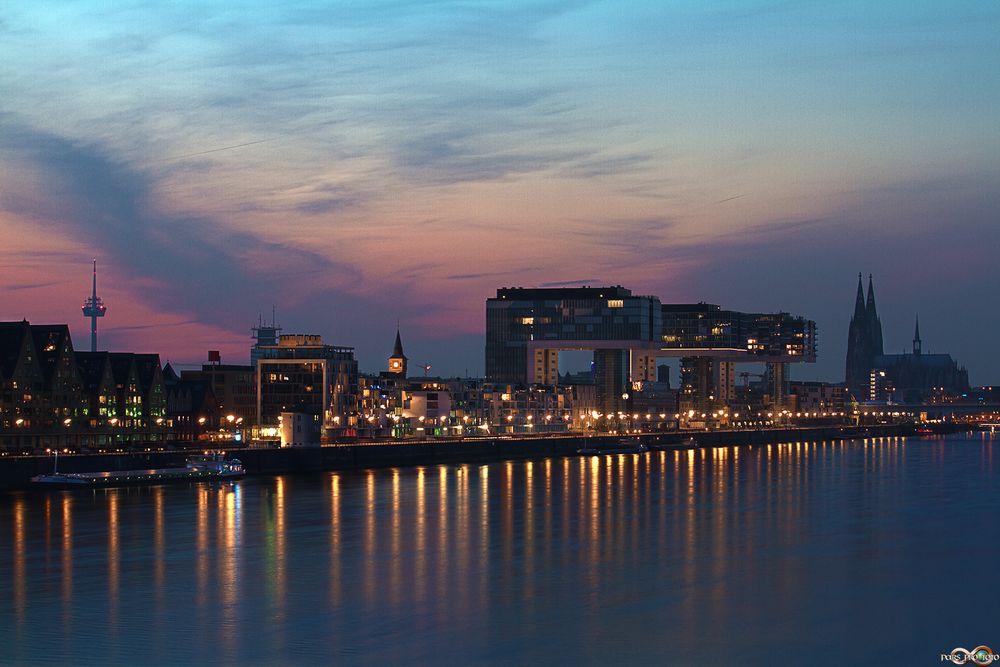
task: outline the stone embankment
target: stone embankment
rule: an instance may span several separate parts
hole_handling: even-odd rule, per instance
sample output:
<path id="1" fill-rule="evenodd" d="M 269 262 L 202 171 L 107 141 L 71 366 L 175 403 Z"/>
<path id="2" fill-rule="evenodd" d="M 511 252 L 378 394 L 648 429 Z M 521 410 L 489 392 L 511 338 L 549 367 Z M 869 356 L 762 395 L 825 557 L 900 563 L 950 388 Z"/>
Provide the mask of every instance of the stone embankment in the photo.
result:
<path id="1" fill-rule="evenodd" d="M 446 463 L 472 463 L 557 456 L 575 456 L 580 448 L 616 442 L 621 436 L 554 435 L 550 436 L 432 440 L 380 443 L 359 443 L 318 447 L 241 449 L 226 450 L 242 461 L 250 475 L 412 466 Z M 832 440 L 906 435 L 913 432 L 910 425 L 879 425 L 864 427 L 836 426 L 732 431 L 679 432 L 674 431 L 636 436 L 645 443 L 683 448 L 710 447 Z M 133 452 L 111 454 L 83 454 L 59 456 L 59 472 L 91 472 L 109 470 L 132 470 L 183 466 L 189 452 L 181 451 Z M 53 459 L 45 456 L 0 457 L 0 489 L 28 488 L 32 476 L 52 472 Z"/>

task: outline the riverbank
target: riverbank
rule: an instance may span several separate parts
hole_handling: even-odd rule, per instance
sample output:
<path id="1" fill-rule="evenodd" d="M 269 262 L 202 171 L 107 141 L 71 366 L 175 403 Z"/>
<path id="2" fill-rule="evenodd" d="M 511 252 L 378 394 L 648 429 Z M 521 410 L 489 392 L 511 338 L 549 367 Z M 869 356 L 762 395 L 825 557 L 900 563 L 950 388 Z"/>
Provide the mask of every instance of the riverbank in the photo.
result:
<path id="1" fill-rule="evenodd" d="M 606 435 L 569 437 L 562 435 L 546 437 L 408 441 L 404 443 L 364 443 L 305 448 L 226 450 L 242 461 L 248 473 L 254 475 L 430 465 L 445 463 L 482 463 L 494 461 L 566 456 L 576 456 L 581 447 L 612 443 L 620 437 Z M 910 425 L 878 425 L 865 427 L 833 426 L 758 430 L 654 433 L 637 436 L 643 443 L 682 448 L 725 446 L 908 435 L 914 431 Z M 189 451 L 65 455 L 59 458 L 59 472 L 89 472 L 145 469 L 183 466 Z M 26 456 L 0 458 L 0 489 L 28 488 L 32 476 L 52 472 L 51 457 Z M 695 443 L 688 441 L 693 435 Z"/>

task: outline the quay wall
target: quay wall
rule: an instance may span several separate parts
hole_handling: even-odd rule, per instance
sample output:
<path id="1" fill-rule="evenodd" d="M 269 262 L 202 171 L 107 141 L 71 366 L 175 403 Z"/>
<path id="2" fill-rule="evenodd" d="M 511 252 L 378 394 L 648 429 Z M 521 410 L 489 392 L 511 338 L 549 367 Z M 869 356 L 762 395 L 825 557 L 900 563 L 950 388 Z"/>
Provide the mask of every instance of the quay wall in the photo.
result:
<path id="1" fill-rule="evenodd" d="M 620 436 L 560 436 L 546 437 L 408 441 L 404 443 L 358 444 L 294 448 L 226 449 L 233 457 L 240 458 L 250 475 L 413 466 L 446 463 L 481 463 L 494 461 L 576 455 L 580 447 L 614 443 Z M 906 435 L 912 432 L 912 427 L 905 425 L 882 425 L 863 427 L 844 427 L 834 426 L 759 430 L 651 433 L 636 436 L 647 444 L 670 445 L 687 448 L 766 444 Z M 182 451 L 132 452 L 108 454 L 78 454 L 59 456 L 59 472 L 83 472 L 137 470 L 183 466 L 190 452 Z M 32 476 L 52 472 L 53 458 L 46 456 L 0 457 L 0 489 L 28 488 Z M 697 444 L 687 444 L 686 439 L 693 436 Z"/>

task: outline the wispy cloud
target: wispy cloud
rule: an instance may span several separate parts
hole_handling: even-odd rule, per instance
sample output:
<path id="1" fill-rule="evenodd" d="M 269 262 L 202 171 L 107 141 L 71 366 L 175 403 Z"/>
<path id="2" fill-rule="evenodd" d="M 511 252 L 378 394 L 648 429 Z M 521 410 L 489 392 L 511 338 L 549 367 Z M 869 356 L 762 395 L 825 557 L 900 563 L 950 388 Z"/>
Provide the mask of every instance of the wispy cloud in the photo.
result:
<path id="1" fill-rule="evenodd" d="M 345 286 L 342 296 L 359 277 L 353 268 L 306 249 L 267 240 L 249 232 L 229 228 L 210 218 L 163 213 L 155 206 L 155 184 L 147 176 L 108 156 L 99 148 L 38 131 L 6 115 L 0 124 L 0 150 L 8 161 L 40 172 L 46 185 L 45 196 L 23 197 L 4 205 L 14 213 L 51 221 L 79 240 L 92 243 L 96 253 L 110 258 L 121 268 L 152 286 L 149 297 L 168 309 L 196 312 L 210 322 L 250 312 L 257 303 L 279 299 L 274 278 L 321 272 L 328 278 L 339 275 Z M 304 298 L 311 290 L 303 289 Z"/>
<path id="2" fill-rule="evenodd" d="M 565 281 L 547 282 L 541 284 L 540 287 L 547 288 L 552 288 L 574 286 L 591 284 L 595 284 L 601 281 L 594 278 L 585 278 L 587 279 Z"/>
<path id="3" fill-rule="evenodd" d="M 75 254 L 45 256 L 44 235 L 23 241 L 9 261 L 36 268 L 18 282 L 43 285 L 52 262 L 78 261 L 81 244 L 101 249 L 134 298 L 178 320 L 208 321 L 244 337 L 236 323 L 275 301 L 289 326 L 296 322 L 384 355 L 373 329 L 410 318 L 414 346 L 436 329 L 471 336 L 482 327 L 482 300 L 499 282 L 559 285 L 561 276 L 586 275 L 684 299 L 728 297 L 793 304 L 806 289 L 784 278 L 791 268 L 813 276 L 865 261 L 939 270 L 908 233 L 932 237 L 941 272 L 990 280 L 984 250 L 994 238 L 999 142 L 991 128 L 999 101 L 996 3 L 894 5 L 775 1 L 725 4 L 546 1 L 465 2 L 413 0 L 269 3 L 262 0 L 143 3 L 80 1 L 72 3 L 7 2 L 0 7 L 0 209 L 74 243 Z M 211 325 L 201 330 L 199 342 L 219 334 Z"/>
<path id="4" fill-rule="evenodd" d="M 21 291 L 39 289 L 61 284 L 59 281 L 51 281 L 49 282 L 23 283 L 6 284 L 2 286 L 4 289 L 12 291 Z"/>
<path id="5" fill-rule="evenodd" d="M 493 278 L 516 275 L 523 275 L 527 272 L 536 271 L 539 269 L 532 267 L 516 267 L 508 270 L 472 273 L 454 274 L 445 276 L 446 280 L 456 281 L 477 280 L 485 278 Z"/>

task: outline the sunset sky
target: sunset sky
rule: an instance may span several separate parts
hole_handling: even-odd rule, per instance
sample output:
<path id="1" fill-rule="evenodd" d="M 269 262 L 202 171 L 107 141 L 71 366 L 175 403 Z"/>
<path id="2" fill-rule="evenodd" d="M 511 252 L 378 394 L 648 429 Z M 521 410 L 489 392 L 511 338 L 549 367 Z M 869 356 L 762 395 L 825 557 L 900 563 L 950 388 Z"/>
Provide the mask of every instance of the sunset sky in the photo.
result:
<path id="1" fill-rule="evenodd" d="M 247 363 L 250 327 L 274 306 L 286 332 L 321 333 L 328 342 L 356 346 L 362 371 L 383 368 L 399 320 L 408 356 L 442 374 L 483 374 L 484 301 L 501 285 L 619 284 L 675 302 L 706 301 L 749 311 L 786 310 L 818 321 L 820 360 L 792 377 L 843 381 L 847 330 L 858 272 L 873 273 L 888 353 L 908 348 L 917 313 L 926 352 L 952 352 L 977 384 L 1000 383 L 1000 358 L 994 348 L 1000 312 L 1000 2 L 701 2 L 335 1 L 64 2 L 6 1 L 0 11 L 0 320 L 70 323 L 77 349 L 88 346 L 88 323 L 80 313 L 95 256 L 108 315 L 101 323 L 104 349 L 159 352 L 172 362 L 200 362 L 208 349 L 221 349 L 224 363 Z"/>

